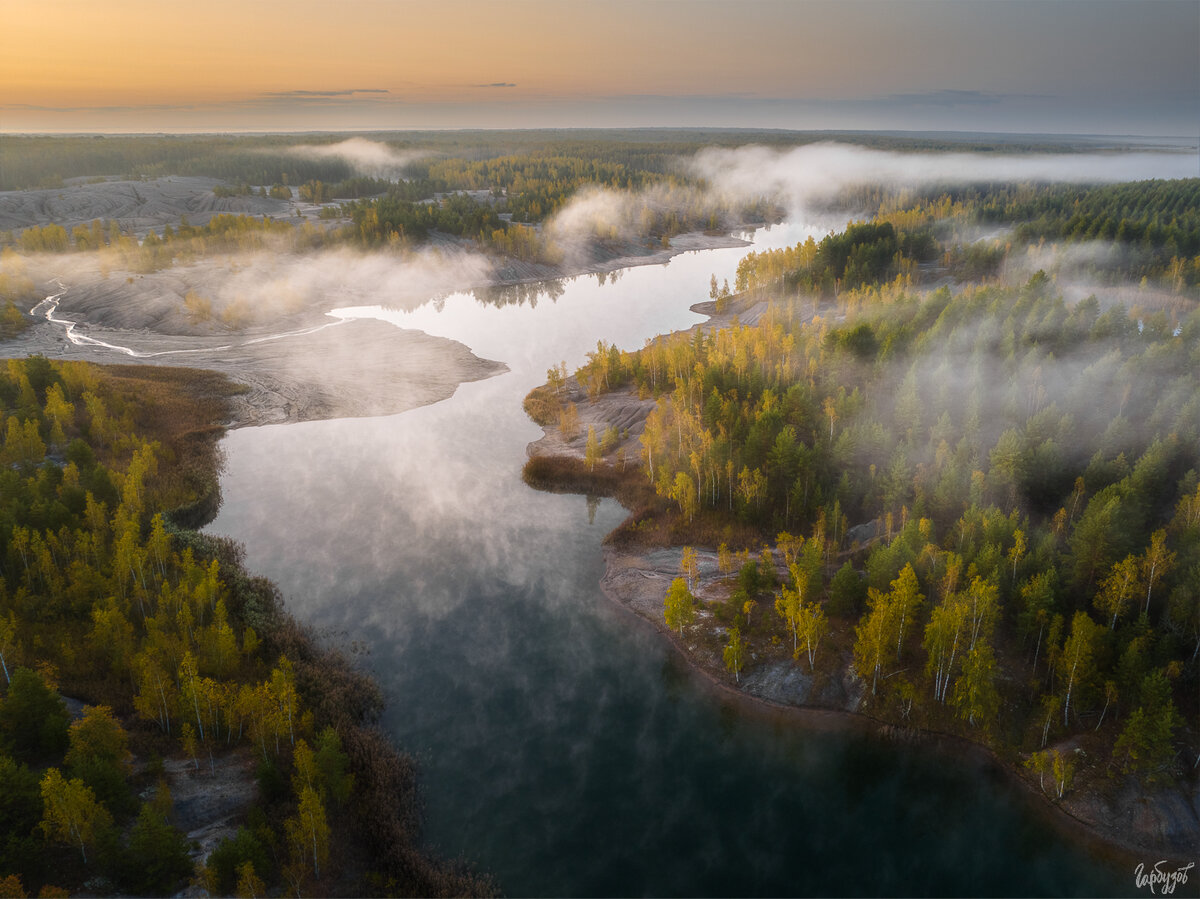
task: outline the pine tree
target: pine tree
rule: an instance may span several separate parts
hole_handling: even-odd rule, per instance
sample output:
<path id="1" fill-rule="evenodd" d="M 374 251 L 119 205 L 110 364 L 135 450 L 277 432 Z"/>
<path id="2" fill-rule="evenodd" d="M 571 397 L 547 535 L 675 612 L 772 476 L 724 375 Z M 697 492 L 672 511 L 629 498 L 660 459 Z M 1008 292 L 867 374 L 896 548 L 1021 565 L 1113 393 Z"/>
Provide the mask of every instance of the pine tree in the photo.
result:
<path id="1" fill-rule="evenodd" d="M 1134 772 L 1150 781 L 1156 780 L 1170 765 L 1174 757 L 1174 734 L 1182 722 L 1172 700 L 1170 682 L 1162 671 L 1156 669 L 1142 680 L 1140 703 L 1130 716 L 1126 725 L 1114 746 L 1113 756 L 1124 772 Z"/>

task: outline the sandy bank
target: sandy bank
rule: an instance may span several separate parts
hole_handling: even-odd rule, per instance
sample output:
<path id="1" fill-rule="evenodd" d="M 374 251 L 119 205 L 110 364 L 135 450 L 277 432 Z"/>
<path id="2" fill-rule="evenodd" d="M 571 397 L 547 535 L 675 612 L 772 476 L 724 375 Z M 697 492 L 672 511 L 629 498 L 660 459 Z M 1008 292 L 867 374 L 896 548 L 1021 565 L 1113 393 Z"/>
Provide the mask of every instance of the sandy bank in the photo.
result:
<path id="1" fill-rule="evenodd" d="M 81 328 L 76 333 L 147 354 L 168 354 L 135 356 L 102 347 L 76 345 L 69 341 L 62 326 L 42 320 L 16 339 L 0 345 L 0 354 L 18 356 L 40 353 L 50 358 L 206 368 L 219 372 L 246 386 L 246 392 L 233 399 L 234 427 L 338 418 L 393 414 L 450 397 L 461 383 L 487 378 L 507 370 L 504 364 L 479 358 L 457 342 L 371 320 L 335 321 L 326 317 L 290 332 L 247 331 L 227 339 L 157 334 L 148 330 Z"/>
<path id="2" fill-rule="evenodd" d="M 251 748 L 241 747 L 214 757 L 201 756 L 196 760 L 185 757 L 172 757 L 163 761 L 164 776 L 172 797 L 174 822 L 186 835 L 192 847 L 190 853 L 194 861 L 202 864 L 222 840 L 235 837 L 238 826 L 243 823 L 247 809 L 259 799 L 259 789 L 255 774 L 256 756 Z M 148 798 L 153 789 L 143 798 Z"/>

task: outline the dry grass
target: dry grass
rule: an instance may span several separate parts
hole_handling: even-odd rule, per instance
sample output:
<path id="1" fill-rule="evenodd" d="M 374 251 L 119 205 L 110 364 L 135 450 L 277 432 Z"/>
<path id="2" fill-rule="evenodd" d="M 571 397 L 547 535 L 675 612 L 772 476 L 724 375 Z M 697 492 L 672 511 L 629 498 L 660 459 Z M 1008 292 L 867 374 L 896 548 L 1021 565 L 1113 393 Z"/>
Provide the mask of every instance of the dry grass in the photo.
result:
<path id="1" fill-rule="evenodd" d="M 636 547 L 683 545 L 716 546 L 724 541 L 733 549 L 749 548 L 757 550 L 765 542 L 774 542 L 769 534 L 749 524 L 733 521 L 720 511 L 704 510 L 689 521 L 683 518 L 674 502 L 657 495 L 639 468 L 631 467 L 623 471 L 608 463 L 597 464 L 591 472 L 581 458 L 567 456 L 533 456 L 523 468 L 523 478 L 529 486 L 548 492 L 615 497 L 630 513 L 629 517 L 607 536 L 605 542 L 615 546 Z"/>
<path id="2" fill-rule="evenodd" d="M 534 422 L 543 427 L 549 427 L 558 423 L 561 403 L 557 395 L 551 391 L 549 387 L 543 385 L 532 390 L 525 398 L 523 402 L 524 411 Z"/>
<path id="3" fill-rule="evenodd" d="M 160 491 L 161 505 L 170 510 L 170 518 L 181 527 L 198 528 L 212 518 L 219 505 L 218 474 L 220 467 L 218 443 L 231 416 L 230 398 L 244 391 L 244 387 L 218 373 L 199 369 L 134 365 L 113 365 L 98 367 L 104 383 L 132 412 L 135 431 L 147 440 L 158 442 L 162 448 L 156 488 Z"/>

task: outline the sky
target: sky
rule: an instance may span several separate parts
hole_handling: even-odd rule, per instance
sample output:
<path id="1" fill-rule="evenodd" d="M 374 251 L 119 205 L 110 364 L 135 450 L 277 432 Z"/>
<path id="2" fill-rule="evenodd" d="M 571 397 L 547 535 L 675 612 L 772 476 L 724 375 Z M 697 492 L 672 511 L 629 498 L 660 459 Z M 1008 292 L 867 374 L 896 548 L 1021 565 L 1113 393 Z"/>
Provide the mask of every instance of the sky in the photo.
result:
<path id="1" fill-rule="evenodd" d="M 210 0 L 196 5 L 165 0 L 4 0 L 0 31 L 0 132 L 153 132 L 385 130 L 423 128 L 722 127 L 1197 136 L 1200 125 L 1200 0 L 564 0 L 341 0 Z"/>

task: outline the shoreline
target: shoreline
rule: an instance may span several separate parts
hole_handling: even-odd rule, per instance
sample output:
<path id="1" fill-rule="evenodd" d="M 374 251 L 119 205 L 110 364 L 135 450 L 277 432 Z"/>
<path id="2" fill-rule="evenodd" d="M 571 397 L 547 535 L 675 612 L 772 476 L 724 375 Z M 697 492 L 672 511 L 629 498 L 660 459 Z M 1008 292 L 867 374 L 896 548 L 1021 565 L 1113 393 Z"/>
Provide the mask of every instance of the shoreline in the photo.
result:
<path id="1" fill-rule="evenodd" d="M 1131 874 L 1136 864 L 1148 860 L 1147 847 L 1102 832 L 1038 789 L 1036 783 L 1024 777 L 1019 767 L 1005 761 L 994 748 L 960 735 L 923 728 L 900 726 L 866 712 L 815 704 L 795 704 L 753 693 L 729 681 L 722 671 L 704 663 L 665 622 L 646 615 L 608 581 L 608 570 L 613 558 L 622 555 L 621 551 L 605 545 L 606 577 L 598 584 L 605 597 L 624 612 L 655 630 L 670 646 L 705 690 L 715 697 L 735 703 L 743 713 L 783 721 L 821 732 L 852 732 L 875 739 L 925 748 L 999 772 L 1014 789 L 1021 802 L 1038 817 L 1083 846 L 1088 853 L 1114 863 L 1126 863 Z M 1166 850 L 1169 861 L 1185 864 L 1190 861 L 1176 850 Z"/>
<path id="2" fill-rule="evenodd" d="M 230 426 L 215 422 L 198 435 L 204 475 L 211 477 L 211 489 L 192 506 L 163 511 L 173 530 L 173 539 L 219 564 L 223 581 L 243 604 L 248 594 L 255 593 L 262 605 L 263 626 L 260 638 L 268 653 L 288 657 L 295 667 L 297 683 L 310 713 L 316 712 L 339 733 L 350 773 L 355 777 L 356 803 L 338 812 L 362 844 L 349 846 L 346 863 L 333 878 L 318 882 L 340 894 L 361 893 L 372 884 L 368 876 L 377 871 L 361 850 L 366 845 L 391 876 L 414 890 L 431 895 L 498 895 L 490 876 L 461 859 L 443 857 L 423 841 L 418 759 L 384 732 L 379 722 L 386 702 L 376 678 L 356 664 L 343 648 L 324 640 L 295 615 L 273 581 L 266 580 L 245 566 L 241 543 L 202 531 L 216 516 L 220 501 L 220 474 L 224 464 L 219 446 Z M 191 762 L 170 757 L 178 771 L 170 782 L 177 787 L 185 780 L 192 781 L 201 803 L 212 803 L 213 779 L 218 769 L 227 780 L 231 764 L 242 772 L 241 784 L 233 772 L 235 798 L 227 800 L 220 814 L 201 816 L 199 851 L 191 857 L 206 864 L 212 849 L 224 838 L 233 839 L 253 809 L 262 808 L 259 783 L 244 776 L 253 769 L 244 762 L 246 755 L 258 761 L 253 747 L 238 743 L 225 751 L 209 775 L 190 770 Z M 201 397 L 235 402 L 239 397 L 234 392 L 218 393 L 220 385 L 235 383 L 224 374 L 207 372 Z M 153 379 L 153 367 L 108 366 L 120 376 Z M 186 374 L 170 370 L 163 377 L 188 383 Z M 180 800 L 188 800 L 186 789 L 176 794 Z"/>
<path id="3" fill-rule="evenodd" d="M 1137 863 L 1146 861 L 1143 850 L 1104 837 L 1082 820 L 1052 801 L 1021 776 L 1020 772 L 1004 762 L 992 748 L 958 735 L 915 728 L 901 728 L 870 714 L 814 705 L 794 705 L 752 694 L 727 681 L 720 673 L 698 662 L 682 643 L 678 635 L 660 623 L 640 613 L 602 581 L 600 590 L 612 604 L 645 625 L 649 625 L 665 639 L 699 684 L 715 698 L 736 703 L 741 713 L 775 721 L 784 721 L 820 732 L 852 732 L 886 742 L 919 745 L 961 760 L 965 754 L 970 762 L 999 773 L 1014 787 L 1020 802 L 1041 819 L 1083 846 L 1088 853 L 1111 862 L 1127 863 L 1131 874 Z M 605 547 L 606 565 L 611 549 Z"/>
<path id="4" fill-rule="evenodd" d="M 100 259 L 37 257 L 38 269 L 57 266 L 63 288 L 57 323 L 38 316 L 22 334 L 0 344 L 0 353 L 14 357 L 37 355 L 98 363 L 200 368 L 221 372 L 245 388 L 234 400 L 230 428 L 395 414 L 450 398 L 461 384 L 508 372 L 503 362 L 479 358 L 462 343 L 374 320 L 334 320 L 327 315 L 330 309 L 353 304 L 355 299 L 324 294 L 306 301 L 277 300 L 280 308 L 245 327 L 230 331 L 213 318 L 199 324 L 184 311 L 184 295 L 194 289 L 207 295 L 219 289 L 224 267 L 241 257 L 220 257 L 140 275 L 122 270 L 103 271 Z M 434 294 L 419 293 L 418 303 L 430 302 L 435 293 L 516 289 L 548 281 L 607 274 L 630 267 L 668 263 L 675 255 L 709 249 L 745 246 L 747 242 L 730 234 L 692 232 L 674 237 L 669 248 L 653 248 L 632 242 L 552 267 L 501 258 L 483 279 L 472 278 L 472 265 L 464 269 L 465 280 L 440 285 Z M 79 344 L 68 338 L 62 319 L 73 321 Z"/>
<path id="5" fill-rule="evenodd" d="M 602 461 L 593 473 L 585 470 L 583 439 L 565 440 L 556 423 L 538 421 L 544 436 L 527 446 L 526 482 L 536 489 L 613 496 L 624 506 L 629 516 L 603 540 L 605 571 L 599 585 L 606 598 L 621 609 L 653 627 L 676 651 L 690 670 L 714 695 L 736 702 L 743 711 L 782 717 L 824 730 L 849 730 L 881 738 L 936 746 L 936 750 L 970 758 L 1001 772 L 1030 810 L 1091 853 L 1127 865 L 1131 878 L 1138 862 L 1150 867 L 1161 858 L 1184 865 L 1196 859 L 1186 855 L 1200 837 L 1200 822 L 1193 821 L 1164 848 L 1150 838 L 1157 827 L 1161 832 L 1178 803 L 1196 802 L 1176 785 L 1152 794 L 1131 788 L 1128 778 L 1108 795 L 1089 785 L 1057 801 L 1038 786 L 1037 778 L 1025 772 L 1019 760 L 1006 760 L 995 748 L 966 736 L 896 723 L 860 710 L 848 690 L 843 690 L 841 707 L 827 700 L 828 682 L 820 698 L 807 694 L 799 701 L 784 699 L 781 680 L 770 684 L 770 671 L 766 671 L 765 688 L 752 692 L 746 668 L 739 684 L 730 681 L 721 658 L 697 639 L 694 646 L 666 627 L 661 600 L 672 577 L 678 576 L 681 549 L 660 533 L 646 534 L 636 527 L 648 512 L 632 508 L 639 477 Z M 594 425 L 598 433 L 615 415 L 629 432 L 620 447 L 637 459 L 637 439 L 654 400 L 640 400 L 627 389 L 602 395 L 597 403 L 588 403 L 586 391 L 571 377 L 560 400 L 577 402 L 581 432 Z M 701 571 L 695 588 L 697 619 L 690 629 L 695 633 L 705 628 L 706 597 L 715 582 L 726 579 L 715 574 L 715 549 L 697 545 Z M 680 333 L 723 326 L 737 314 L 753 314 L 756 305 L 743 302 L 717 316 L 714 302 L 697 303 L 691 309 L 710 318 Z M 853 677 L 852 665 L 843 657 L 838 668 L 844 679 Z M 792 667 L 790 659 L 786 663 L 760 662 L 759 669 Z M 808 678 L 797 661 L 792 677 L 801 681 Z M 1068 751 L 1078 734 L 1059 742 Z"/>

